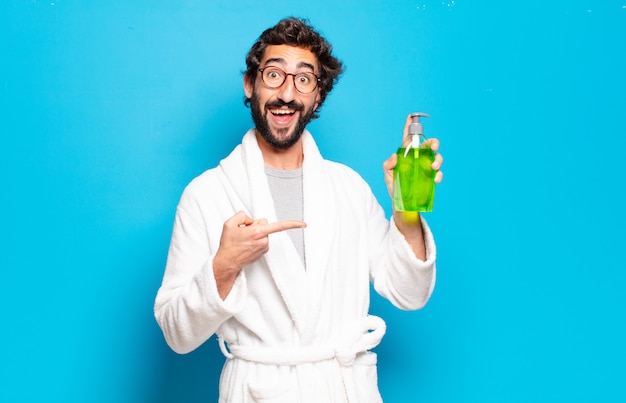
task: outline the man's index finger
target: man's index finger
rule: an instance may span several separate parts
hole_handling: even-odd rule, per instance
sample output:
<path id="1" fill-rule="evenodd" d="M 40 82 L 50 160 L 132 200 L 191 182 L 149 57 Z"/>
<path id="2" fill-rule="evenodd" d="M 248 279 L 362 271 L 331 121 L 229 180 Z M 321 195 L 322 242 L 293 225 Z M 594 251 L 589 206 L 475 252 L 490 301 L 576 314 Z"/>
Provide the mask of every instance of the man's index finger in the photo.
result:
<path id="1" fill-rule="evenodd" d="M 267 235 L 278 232 L 290 229 L 298 228 L 302 228 L 306 227 L 306 223 L 296 220 L 286 220 L 284 221 L 280 221 L 267 224 L 263 225 L 263 232 Z"/>

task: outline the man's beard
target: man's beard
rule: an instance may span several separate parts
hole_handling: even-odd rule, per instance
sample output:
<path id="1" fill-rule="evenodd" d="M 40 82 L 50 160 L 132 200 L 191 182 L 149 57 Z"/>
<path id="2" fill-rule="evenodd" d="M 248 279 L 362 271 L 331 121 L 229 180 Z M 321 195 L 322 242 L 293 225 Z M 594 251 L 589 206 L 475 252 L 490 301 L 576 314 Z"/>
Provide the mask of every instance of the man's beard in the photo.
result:
<path id="1" fill-rule="evenodd" d="M 266 115 L 262 109 L 260 103 L 256 94 L 252 94 L 250 101 L 252 116 L 255 125 L 258 132 L 268 145 L 277 150 L 284 150 L 288 149 L 298 142 L 302 135 L 304 130 L 309 122 L 313 119 L 314 110 L 312 109 L 304 113 L 304 105 L 293 101 L 288 103 L 278 100 L 272 102 L 268 102 L 265 106 L 265 111 L 269 111 L 269 109 L 278 109 L 285 106 L 295 111 L 300 112 L 300 116 L 292 133 L 288 133 L 289 128 L 283 128 L 277 129 L 276 135 L 271 131 Z"/>

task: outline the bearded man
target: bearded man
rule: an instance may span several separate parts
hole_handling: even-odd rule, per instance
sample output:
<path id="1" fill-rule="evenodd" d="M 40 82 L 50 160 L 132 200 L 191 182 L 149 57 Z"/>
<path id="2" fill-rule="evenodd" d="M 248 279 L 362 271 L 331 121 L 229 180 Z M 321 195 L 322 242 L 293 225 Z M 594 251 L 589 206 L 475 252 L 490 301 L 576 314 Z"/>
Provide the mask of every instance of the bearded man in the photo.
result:
<path id="1" fill-rule="evenodd" d="M 419 215 L 408 218 L 395 211 L 389 221 L 366 182 L 349 167 L 323 159 L 306 125 L 314 118 L 343 71 L 343 65 L 332 53 L 332 46 L 304 20 L 288 18 L 262 33 L 247 55 L 244 82 L 245 104 L 250 106 L 255 127 L 245 134 L 242 141 L 218 166 L 203 173 L 187 186 L 178 205 L 164 277 L 155 302 L 155 316 L 171 349 L 179 353 L 191 352 L 215 334 L 226 359 L 220 380 L 219 402 L 382 402 L 377 383 L 376 355 L 370 350 L 380 343 L 386 328 L 383 320 L 369 314 L 370 281 L 377 292 L 401 309 L 419 309 L 427 303 L 435 284 L 435 244 L 430 229 Z M 393 193 L 393 169 L 397 161 L 394 154 L 383 165 L 388 191 Z M 442 155 L 437 154 L 431 168 L 437 171 L 436 182 L 441 182 Z M 435 138 L 428 141 L 434 152 L 439 148 L 439 142 Z M 407 116 L 406 139 L 410 120 Z"/>

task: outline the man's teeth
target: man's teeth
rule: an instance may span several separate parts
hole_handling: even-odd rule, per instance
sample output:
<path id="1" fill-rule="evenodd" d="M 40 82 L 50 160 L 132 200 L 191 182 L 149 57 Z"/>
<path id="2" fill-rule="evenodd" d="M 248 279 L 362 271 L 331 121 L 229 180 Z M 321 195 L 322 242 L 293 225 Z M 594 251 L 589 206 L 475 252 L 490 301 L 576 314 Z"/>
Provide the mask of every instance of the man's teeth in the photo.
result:
<path id="1" fill-rule="evenodd" d="M 279 115 L 284 115 L 296 113 L 292 110 L 286 110 L 280 109 L 278 110 L 271 110 L 272 114 Z"/>

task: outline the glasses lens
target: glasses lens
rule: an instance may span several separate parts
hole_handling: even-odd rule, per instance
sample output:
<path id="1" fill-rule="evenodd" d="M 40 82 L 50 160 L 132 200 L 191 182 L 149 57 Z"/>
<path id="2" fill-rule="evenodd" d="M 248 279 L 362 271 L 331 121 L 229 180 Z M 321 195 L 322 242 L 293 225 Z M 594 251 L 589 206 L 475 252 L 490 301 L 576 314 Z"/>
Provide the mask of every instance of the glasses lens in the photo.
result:
<path id="1" fill-rule="evenodd" d="M 262 73 L 262 77 L 263 81 L 268 87 L 272 88 L 276 88 L 281 86 L 284 82 L 286 77 L 286 73 L 281 70 L 277 68 L 265 68 Z"/>
<path id="2" fill-rule="evenodd" d="M 306 73 L 299 73 L 294 76 L 294 82 L 296 89 L 302 93 L 310 93 L 316 88 L 317 84 L 317 79 L 314 74 L 305 72 Z"/>

